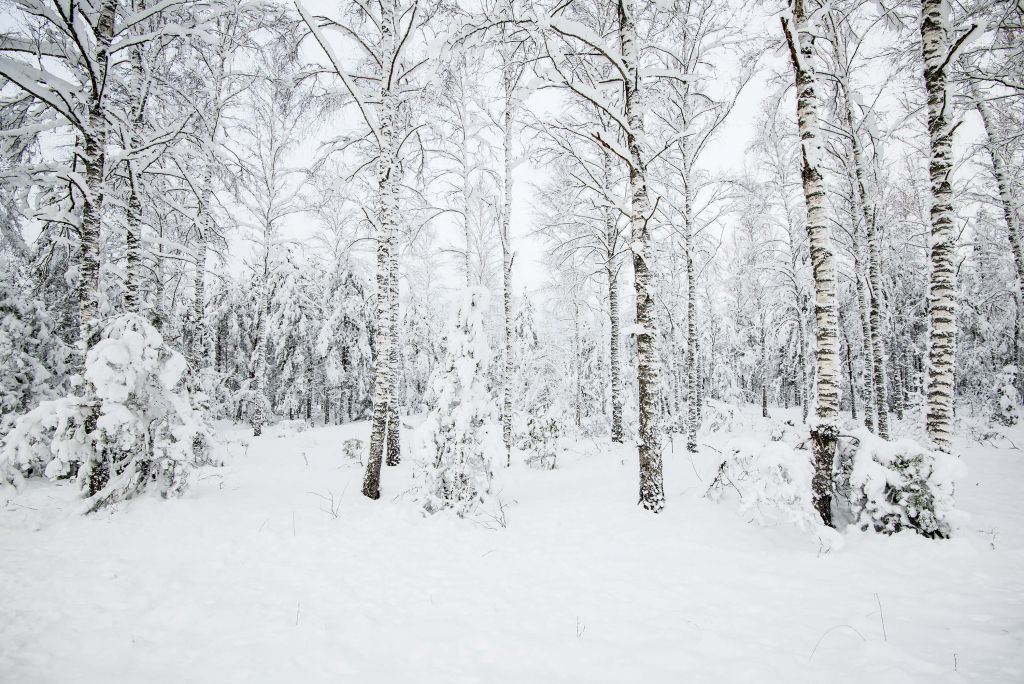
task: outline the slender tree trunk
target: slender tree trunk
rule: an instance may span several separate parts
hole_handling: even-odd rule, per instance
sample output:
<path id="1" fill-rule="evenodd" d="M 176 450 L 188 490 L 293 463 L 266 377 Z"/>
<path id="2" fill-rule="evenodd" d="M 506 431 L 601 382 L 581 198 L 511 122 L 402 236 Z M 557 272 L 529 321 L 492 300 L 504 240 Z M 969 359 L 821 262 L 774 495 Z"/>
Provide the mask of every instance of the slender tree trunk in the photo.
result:
<path id="1" fill-rule="evenodd" d="M 134 162 L 129 161 L 127 170 L 129 187 L 129 195 L 127 205 L 126 256 L 126 275 L 125 306 L 126 310 L 132 313 L 140 313 L 142 301 L 142 207 L 138 186 L 139 180 Z"/>
<path id="2" fill-rule="evenodd" d="M 696 281 L 694 269 L 691 219 L 689 213 L 689 178 L 684 181 L 684 200 L 685 205 L 684 228 L 684 248 L 686 263 L 687 297 L 687 357 L 686 377 L 687 397 L 686 444 L 687 452 L 697 453 L 697 435 L 700 423 L 700 402 L 698 385 L 699 381 L 697 308 L 696 303 Z"/>
<path id="3" fill-rule="evenodd" d="M 126 170 L 129 194 L 127 204 L 126 249 L 126 274 L 125 307 L 128 312 L 137 313 L 141 310 L 142 288 L 142 207 L 140 192 L 141 179 L 136 162 L 130 158 L 126 163 Z M 141 46 L 134 46 L 130 52 L 131 74 L 133 80 L 132 89 L 134 112 L 132 118 L 133 129 L 130 134 L 131 146 L 138 149 L 142 140 L 141 132 L 145 122 L 145 111 L 146 97 L 144 91 Z M 140 11 L 145 8 L 145 2 L 138 2 L 135 10 Z"/>
<path id="4" fill-rule="evenodd" d="M 924 61 L 924 77 L 928 98 L 928 126 L 930 138 L 930 175 L 931 269 L 928 298 L 929 330 L 926 430 L 936 449 L 951 453 L 952 447 L 956 321 L 955 315 L 956 281 L 954 258 L 956 246 L 953 226 L 952 157 L 953 124 L 952 104 L 948 99 L 948 73 L 950 50 L 950 6 L 946 0 L 923 0 L 921 31 Z"/>
<path id="5" fill-rule="evenodd" d="M 622 412 L 621 365 L 620 349 L 621 349 L 618 289 L 616 272 L 610 264 L 607 270 L 609 293 L 610 341 L 611 408 L 611 440 L 616 443 L 621 443 L 623 439 Z"/>
<path id="6" fill-rule="evenodd" d="M 267 365 L 267 341 L 269 325 L 270 304 L 269 299 L 269 273 L 271 229 L 268 225 L 264 227 L 265 249 L 263 271 L 260 281 L 259 302 L 259 321 L 255 348 L 254 371 L 254 396 L 255 404 L 251 420 L 254 436 L 261 436 L 263 428 L 267 421 L 266 409 L 268 401 L 266 395 Z"/>
<path id="7" fill-rule="evenodd" d="M 101 73 L 96 76 L 101 80 L 91 90 L 88 103 L 88 126 L 83 136 L 85 163 L 85 178 L 87 191 L 83 200 L 78 292 L 80 323 L 80 340 L 83 368 L 85 360 L 95 341 L 99 326 L 99 284 L 101 226 L 104 191 L 105 148 L 107 129 L 104 92 L 114 25 L 115 0 L 105 0 L 100 7 L 95 33 L 96 37 L 95 62 Z M 98 445 L 92 460 L 87 487 L 89 497 L 95 495 L 105 487 L 110 477 L 109 455 L 103 445 Z M 95 434 L 99 413 L 98 405 L 88 413 L 83 427 L 88 434 Z M 95 388 L 89 383 L 84 390 L 89 398 L 95 399 Z"/>
<path id="8" fill-rule="evenodd" d="M 392 249 L 389 277 L 390 325 L 391 333 L 390 362 L 392 377 L 388 407 L 387 448 L 386 465 L 391 466 L 397 466 L 401 461 L 400 443 L 399 396 L 401 376 L 401 362 L 398 320 L 399 291 L 398 278 L 398 249 Z"/>
<path id="9" fill-rule="evenodd" d="M 1019 302 L 1024 302 L 1024 248 L 1022 242 L 1020 219 L 1003 146 L 990 107 L 972 83 L 971 94 L 983 122 L 986 134 L 986 148 L 989 155 L 1003 213 L 1007 226 L 1007 233 L 1014 259 L 1018 291 L 1016 299 L 1018 306 L 1015 327 L 1015 332 L 1020 326 Z M 1024 381 L 1024 366 L 1021 359 L 1019 336 L 1015 334 L 1014 344 L 1015 350 L 1014 360 L 1018 367 L 1018 385 Z"/>
<path id="10" fill-rule="evenodd" d="M 619 38 L 622 60 L 627 72 L 624 85 L 624 105 L 627 123 L 626 144 L 630 156 L 629 173 L 631 192 L 631 235 L 635 283 L 639 400 L 639 428 L 638 443 L 640 476 L 639 489 L 639 504 L 647 510 L 660 513 L 665 504 L 658 405 L 659 377 L 656 319 L 652 277 L 647 259 L 649 235 L 648 225 L 652 212 L 647 185 L 647 174 L 640 141 L 644 134 L 643 107 L 640 101 L 640 65 L 631 0 L 618 0 Z"/>
<path id="11" fill-rule="evenodd" d="M 802 148 L 802 180 L 807 213 L 807 227 L 815 286 L 816 358 L 815 396 L 816 414 L 811 430 L 811 437 L 815 470 L 812 482 L 812 496 L 814 504 L 824 524 L 831 526 L 832 472 L 838 436 L 839 390 L 837 340 L 837 314 L 835 304 L 835 271 L 825 195 L 825 185 L 819 166 L 822 152 L 817 114 L 818 103 L 811 29 L 803 0 L 792 0 L 792 19 L 783 17 L 783 26 L 789 46 L 797 84 L 797 116 Z"/>
<path id="12" fill-rule="evenodd" d="M 502 420 L 502 433 L 506 454 L 506 466 L 510 466 L 512 438 L 512 373 L 513 315 L 511 294 L 513 256 L 510 239 L 510 225 L 512 206 L 512 124 L 513 92 L 514 86 L 512 66 L 506 62 L 503 69 L 504 96 L 505 98 L 502 128 L 503 138 L 503 206 L 501 214 L 500 237 L 502 252 L 504 332 L 503 343 L 504 350 L 502 372 L 503 387 L 501 416 Z"/>
<path id="13" fill-rule="evenodd" d="M 575 424 L 577 429 L 582 428 L 582 377 L 581 338 L 579 328 L 579 311 L 578 304 L 574 304 L 574 311 L 573 364 L 574 386 L 574 402 Z"/>
<path id="14" fill-rule="evenodd" d="M 390 286 L 391 255 L 396 243 L 399 186 L 396 142 L 397 114 L 397 97 L 385 80 L 381 86 L 379 112 L 379 154 L 377 162 L 378 205 L 377 212 L 377 309 L 378 337 L 375 360 L 373 406 L 369 453 L 362 491 L 367 498 L 376 499 L 380 498 L 380 477 L 386 441 L 389 405 L 393 388 L 391 353 L 393 330 L 390 323 L 391 317 Z M 385 65 L 391 65 L 396 60 L 397 48 L 393 27 L 395 7 L 391 0 L 381 1 L 381 52 Z"/>

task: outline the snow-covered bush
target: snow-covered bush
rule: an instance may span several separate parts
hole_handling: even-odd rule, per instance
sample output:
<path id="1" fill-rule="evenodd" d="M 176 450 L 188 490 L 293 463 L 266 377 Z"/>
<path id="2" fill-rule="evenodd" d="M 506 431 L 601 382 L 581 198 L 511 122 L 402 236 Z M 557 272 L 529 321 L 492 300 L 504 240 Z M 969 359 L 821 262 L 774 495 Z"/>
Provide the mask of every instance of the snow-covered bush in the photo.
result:
<path id="1" fill-rule="evenodd" d="M 16 418 L 36 406 L 42 401 L 54 398 L 62 387 L 71 350 L 54 331 L 54 323 L 42 303 L 31 297 L 31 286 L 27 279 L 19 277 L 16 264 L 0 257 L 0 437 L 10 430 Z"/>
<path id="2" fill-rule="evenodd" d="M 719 401 L 707 399 L 702 411 L 702 431 L 709 433 L 732 433 L 744 431 L 748 426 L 748 422 L 742 411 L 736 405 Z"/>
<path id="3" fill-rule="evenodd" d="M 792 420 L 775 420 L 770 423 L 769 434 L 770 440 L 774 442 L 781 442 L 794 447 L 806 438 L 806 434 L 797 429 Z"/>
<path id="4" fill-rule="evenodd" d="M 480 287 L 468 290 L 448 337 L 444 358 L 432 378 L 427 396 L 430 411 L 416 434 L 416 447 L 424 466 L 426 500 L 424 506 L 429 513 L 452 507 L 460 517 L 472 512 L 491 490 L 492 456 L 504 453 L 497 413 L 488 382 L 488 373 L 491 357 L 483 322 L 488 302 L 487 291 Z"/>
<path id="5" fill-rule="evenodd" d="M 557 414 L 549 408 L 545 411 L 537 411 L 535 415 L 530 415 L 527 422 L 526 434 L 521 442 L 521 447 L 526 453 L 525 463 L 529 466 L 550 471 L 556 467 L 558 451 L 558 441 L 563 432 L 560 420 L 564 417 Z"/>
<path id="6" fill-rule="evenodd" d="M 750 438 L 734 438 L 725 447 L 725 459 L 720 465 L 716 476 L 706 495 L 716 502 L 734 493 L 739 497 L 739 512 L 750 515 L 760 524 L 791 523 L 805 529 L 821 523 L 810 498 L 813 469 L 809 452 L 799 451 L 780 441 L 761 441 Z"/>
<path id="7" fill-rule="evenodd" d="M 0 448 L 0 464 L 5 465 L 7 480 L 41 474 L 51 478 L 74 476 L 89 499 L 85 510 L 94 510 L 109 503 L 128 498 L 154 484 L 164 496 L 177 495 L 186 487 L 196 437 L 210 444 L 210 433 L 202 416 L 193 409 L 183 385 L 186 362 L 181 355 L 167 346 L 155 328 L 139 315 L 127 314 L 112 319 L 103 326 L 101 337 L 87 355 L 83 379 L 92 391 L 50 400 L 19 418 Z"/>
<path id="8" fill-rule="evenodd" d="M 364 462 L 363 456 L 366 448 L 366 444 L 363 440 L 356 438 L 349 438 L 344 441 L 342 445 L 343 453 L 346 459 L 357 462 L 362 466 Z"/>
<path id="9" fill-rule="evenodd" d="M 928 449 L 908 438 L 888 442 L 861 428 L 851 438 L 844 439 L 845 448 L 853 451 L 852 468 L 848 476 L 849 498 L 855 522 L 863 529 L 870 529 L 889 534 L 909 529 L 928 537 L 948 538 L 964 516 L 955 507 L 953 496 L 955 481 L 965 475 L 966 469 L 958 458 L 952 455 Z"/>
<path id="10" fill-rule="evenodd" d="M 1007 366 L 996 376 L 991 403 L 991 421 L 996 424 L 1009 427 L 1019 423 L 1021 416 L 1021 398 L 1016 386 L 1016 380 L 1017 370 L 1011 366 Z"/>

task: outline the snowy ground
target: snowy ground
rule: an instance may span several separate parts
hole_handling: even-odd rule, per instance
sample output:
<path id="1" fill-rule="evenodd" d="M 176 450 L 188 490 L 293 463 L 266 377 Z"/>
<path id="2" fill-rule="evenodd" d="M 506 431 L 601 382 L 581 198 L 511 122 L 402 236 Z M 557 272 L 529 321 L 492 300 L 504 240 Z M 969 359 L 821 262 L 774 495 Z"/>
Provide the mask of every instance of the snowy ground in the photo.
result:
<path id="1" fill-rule="evenodd" d="M 228 466 L 205 472 L 184 500 L 141 499 L 112 514 L 69 518 L 71 487 L 37 483 L 0 509 L 0 682 L 87 682 L 543 682 L 1024 682 L 1024 508 L 1018 504 L 1024 476 L 1024 452 L 959 443 L 970 472 L 958 489 L 959 504 L 973 516 L 957 539 L 933 542 L 907 533 L 890 538 L 848 531 L 844 547 L 824 554 L 811 536 L 792 527 L 760 528 L 737 515 L 735 507 L 702 498 L 716 456 L 710 448 L 691 461 L 679 447 L 666 455 L 667 510 L 657 517 L 635 507 L 636 465 L 630 452 L 587 441 L 576 443 L 552 473 L 517 467 L 500 473 L 506 527 L 486 517 L 471 521 L 444 515 L 425 518 L 403 492 L 411 485 L 411 466 L 385 470 L 383 500 L 373 503 L 359 495 L 362 469 L 339 455 L 342 440 L 367 434 L 366 423 L 233 443 Z"/>

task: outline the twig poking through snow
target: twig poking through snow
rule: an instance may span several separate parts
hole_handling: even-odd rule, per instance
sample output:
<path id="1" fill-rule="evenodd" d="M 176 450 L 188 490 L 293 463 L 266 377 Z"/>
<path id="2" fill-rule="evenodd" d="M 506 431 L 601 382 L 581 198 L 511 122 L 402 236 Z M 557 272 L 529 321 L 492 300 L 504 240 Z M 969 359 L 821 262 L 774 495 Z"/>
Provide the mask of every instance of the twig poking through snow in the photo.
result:
<path id="1" fill-rule="evenodd" d="M 887 635 L 884 620 L 884 616 L 879 596 L 876 592 L 874 595 L 879 608 L 879 613 L 883 634 L 883 639 L 887 642 Z"/>
<path id="2" fill-rule="evenodd" d="M 809 655 L 809 663 L 813 658 L 814 654 L 826 636 L 837 629 L 844 628 L 849 629 L 859 636 L 865 643 L 867 640 L 858 630 L 847 624 L 841 624 L 833 627 L 828 630 L 821 636 Z"/>

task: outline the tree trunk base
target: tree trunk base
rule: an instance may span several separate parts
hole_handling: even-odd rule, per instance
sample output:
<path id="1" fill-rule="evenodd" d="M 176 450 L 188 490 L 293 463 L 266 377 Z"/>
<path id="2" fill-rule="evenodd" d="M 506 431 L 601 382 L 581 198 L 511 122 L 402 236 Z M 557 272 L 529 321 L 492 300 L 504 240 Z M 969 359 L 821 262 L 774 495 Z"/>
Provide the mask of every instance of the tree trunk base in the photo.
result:
<path id="1" fill-rule="evenodd" d="M 812 481 L 812 498 L 814 507 L 819 514 L 824 524 L 829 527 L 834 527 L 832 516 L 833 468 L 838 438 L 838 428 L 833 425 L 820 425 L 811 430 L 811 438 L 814 463 L 814 473 Z"/>

